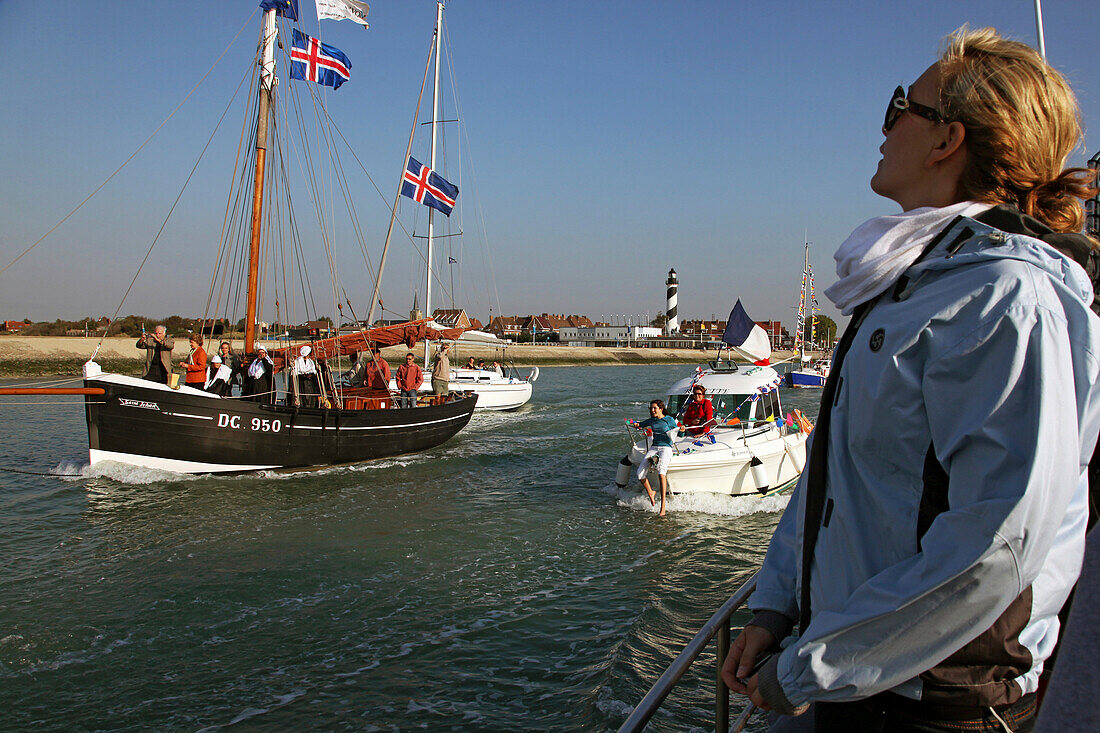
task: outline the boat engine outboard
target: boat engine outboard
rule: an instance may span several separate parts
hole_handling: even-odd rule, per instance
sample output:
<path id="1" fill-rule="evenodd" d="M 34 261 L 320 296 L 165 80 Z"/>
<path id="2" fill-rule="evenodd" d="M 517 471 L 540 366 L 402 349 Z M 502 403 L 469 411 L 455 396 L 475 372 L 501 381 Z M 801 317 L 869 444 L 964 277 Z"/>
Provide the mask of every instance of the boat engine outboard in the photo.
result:
<path id="1" fill-rule="evenodd" d="M 750 464 L 750 468 L 756 490 L 762 495 L 767 493 L 769 486 L 769 482 L 766 470 L 762 461 L 754 455 L 751 460 Z"/>
<path id="2" fill-rule="evenodd" d="M 616 485 L 620 488 L 624 488 L 628 485 L 631 469 L 633 465 L 629 459 L 629 455 L 622 458 L 618 465 L 615 478 Z"/>

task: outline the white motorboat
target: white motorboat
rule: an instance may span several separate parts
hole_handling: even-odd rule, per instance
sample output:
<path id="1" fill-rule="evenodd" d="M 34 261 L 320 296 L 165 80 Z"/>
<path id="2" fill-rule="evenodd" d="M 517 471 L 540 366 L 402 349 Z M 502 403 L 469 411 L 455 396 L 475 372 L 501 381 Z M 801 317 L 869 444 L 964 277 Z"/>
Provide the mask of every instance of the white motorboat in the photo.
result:
<path id="1" fill-rule="evenodd" d="M 785 490 L 794 484 L 805 465 L 807 437 L 813 426 L 796 410 L 789 423 L 780 402 L 779 389 L 782 377 L 770 366 L 741 365 L 720 358 L 697 371 L 694 376 L 679 380 L 670 388 L 667 400 L 667 415 L 679 415 L 695 384 L 703 384 L 714 407 L 714 426 L 708 435 L 690 436 L 682 429 L 673 435 L 673 455 L 667 473 L 669 491 L 674 494 L 707 493 L 726 495 L 769 495 Z M 620 461 L 615 482 L 622 488 L 630 482 L 638 459 L 649 447 L 650 436 L 639 430 L 631 430 L 631 448 L 635 462 L 629 454 Z M 657 486 L 656 476 L 650 476 L 651 485 Z"/>

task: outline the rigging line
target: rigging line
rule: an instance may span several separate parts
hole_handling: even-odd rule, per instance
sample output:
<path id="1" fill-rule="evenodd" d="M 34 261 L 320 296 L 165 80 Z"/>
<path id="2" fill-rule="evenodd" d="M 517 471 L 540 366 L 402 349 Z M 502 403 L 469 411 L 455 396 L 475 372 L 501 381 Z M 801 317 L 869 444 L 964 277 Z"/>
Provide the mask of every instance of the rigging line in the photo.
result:
<path id="1" fill-rule="evenodd" d="M 219 128 L 230 108 L 227 106 L 199 155 L 165 218 L 136 271 L 115 312 L 107 329 L 97 345 L 95 354 L 99 350 L 107 333 L 117 317 L 123 306 L 144 265 L 150 256 L 174 211 L 212 142 Z"/>
<path id="2" fill-rule="evenodd" d="M 364 174 L 386 206 L 389 205 L 388 199 L 366 168 L 345 136 L 339 126 L 328 114 L 327 109 L 322 109 L 331 127 L 343 142 Z M 397 224 L 412 242 L 412 235 L 398 217 Z"/>
<path id="3" fill-rule="evenodd" d="M 221 238 L 225 256 L 220 258 L 221 280 L 218 297 L 219 302 L 228 282 L 231 293 L 236 292 L 236 300 L 239 306 L 242 279 L 235 274 L 243 271 L 246 259 L 245 232 L 243 210 L 245 193 L 248 189 L 248 172 L 255 169 L 255 147 L 247 151 L 242 165 L 235 167 L 236 174 L 231 185 L 231 196 L 227 197 L 227 210 Z M 258 120 L 246 118 L 239 143 L 238 156 L 247 139 L 254 136 Z M 249 91 L 248 108 L 254 103 L 253 88 Z M 227 304 L 232 295 L 226 295 Z"/>
<path id="4" fill-rule="evenodd" d="M 332 126 L 349 151 L 380 197 L 388 208 L 389 203 L 387 198 L 378 185 L 369 173 L 351 145 L 338 126 L 335 121 L 331 121 Z M 426 262 L 426 257 L 415 242 L 415 238 L 398 216 L 395 221 L 398 226 L 405 234 L 417 253 L 419 254 L 422 262 Z M 364 259 L 366 260 L 367 254 L 364 248 Z"/>
<path id="5" fill-rule="evenodd" d="M 210 284 L 207 301 L 204 310 L 203 321 L 205 321 L 210 312 L 214 294 L 215 287 L 218 281 L 217 275 L 225 245 L 224 238 L 232 199 L 231 195 L 226 202 L 226 210 L 223 220 L 222 229 L 219 234 L 218 245 L 215 261 L 215 272 Z M 242 125 L 242 137 L 238 147 L 233 170 L 233 174 L 230 179 L 231 193 L 235 185 L 236 175 L 241 159 L 241 152 L 244 142 L 244 131 L 245 125 Z M 251 78 L 255 81 L 256 75 L 251 71 L 247 74 L 242 76 L 242 78 L 230 99 L 229 106 L 233 104 L 246 78 Z M 252 85 L 250 84 L 249 102 L 252 97 L 251 91 Z M 253 64 L 254 65 L 258 57 L 254 57 Z M 220 292 L 218 300 L 220 303 Z M 224 286 L 224 276 L 222 281 Z"/>
<path id="6" fill-rule="evenodd" d="M 378 273 L 371 298 L 367 320 L 368 324 L 373 321 L 374 306 L 377 300 L 381 283 L 381 278 L 395 222 L 397 218 L 396 213 L 399 205 L 407 163 L 411 150 L 417 122 L 432 58 L 433 47 L 435 43 L 434 33 L 430 47 L 417 103 L 405 153 L 402 159 L 402 165 L 398 188 L 392 208 L 385 241 L 379 263 Z M 426 272 L 431 273 L 430 261 Z"/>
<path id="7" fill-rule="evenodd" d="M 365 238 L 356 209 L 342 161 L 336 153 L 335 139 L 332 135 L 331 127 L 333 123 L 324 106 L 321 110 L 328 125 L 322 127 L 329 155 L 329 159 L 333 169 L 334 177 L 339 184 L 351 225 L 364 256 L 364 262 L 372 279 L 374 278 L 374 272 L 366 253 Z"/>
<path id="8" fill-rule="evenodd" d="M 20 259 L 48 237 L 80 209 L 116 176 L 158 133 L 204 82 L 235 42 L 249 22 L 251 23 L 256 11 L 254 11 L 208 70 L 200 79 L 179 104 L 135 151 L 91 193 L 59 221 L 37 240 L 20 253 L 16 258 L 0 269 L 1 275 Z"/>
<path id="9" fill-rule="evenodd" d="M 237 183 L 237 174 L 241 169 L 242 155 L 247 139 L 247 131 L 251 126 L 246 118 L 242 123 L 232 174 L 229 179 L 229 191 L 227 196 L 221 229 L 218 240 L 219 244 L 215 260 L 216 267 L 205 307 L 204 315 L 209 312 L 214 295 L 214 287 L 218 280 L 219 269 L 222 277 L 217 300 L 214 308 L 215 312 L 225 288 L 225 271 L 223 267 L 223 254 L 228 261 L 228 231 L 231 213 L 234 209 L 234 202 L 239 198 L 239 187 Z M 245 108 L 250 110 L 257 86 L 258 76 L 255 72 L 259 59 L 259 49 L 257 49 L 248 75 L 251 79 Z M 233 98 L 239 93 L 239 84 Z"/>
<path id="10" fill-rule="evenodd" d="M 474 163 L 472 146 L 469 139 L 468 125 L 462 123 L 460 127 L 461 135 L 465 137 L 468 163 L 471 169 L 470 175 L 474 189 L 474 198 L 476 202 L 475 215 L 478 219 L 481 238 L 483 243 L 482 258 L 489 272 L 498 313 L 502 314 L 500 303 L 499 292 L 492 263 L 487 230 L 485 226 L 484 213 L 478 185 L 478 178 Z M 465 120 L 457 87 L 454 78 L 454 66 L 449 43 L 446 47 L 447 52 L 448 66 L 452 80 L 452 90 L 456 111 L 456 117 L 461 120 Z"/>
<path id="11" fill-rule="evenodd" d="M 330 273 L 330 284 L 332 285 L 333 311 L 334 317 L 338 300 L 336 285 L 338 279 L 335 258 L 335 231 L 336 223 L 333 190 L 333 186 L 327 179 L 328 167 L 317 166 L 309 171 L 320 184 L 315 186 L 316 190 L 314 203 L 321 230 L 323 250 Z M 326 108 L 327 88 L 323 86 L 319 90 L 310 84 L 309 89 L 312 103 L 314 128 L 319 132 L 314 137 L 323 142 L 331 160 L 330 144 L 321 116 L 317 114 L 317 108 Z M 306 135 L 304 126 L 302 140 L 312 139 Z M 314 316 L 319 313 L 314 305 Z M 313 156 L 311 152 L 310 161 L 312 167 Z M 318 151 L 318 163 L 322 159 Z"/>
<path id="12" fill-rule="evenodd" d="M 324 219 L 323 204 L 323 186 L 319 185 L 315 167 L 312 161 L 312 156 L 308 146 L 301 146 L 301 152 L 307 163 L 304 167 L 299 157 L 299 168 L 308 182 L 315 215 L 317 219 L 323 246 L 328 256 L 330 246 L 329 235 Z M 303 115 L 299 114 L 296 118 L 304 140 L 305 136 L 305 127 Z M 317 100 L 311 87 L 310 96 L 315 109 L 317 105 Z M 318 313 L 311 294 L 310 306 L 312 304 L 314 316 Z M 283 176 L 287 176 L 286 165 L 283 161 Z M 332 264 L 330 259 L 329 264 L 331 273 Z M 295 151 L 299 150 L 296 146 Z"/>

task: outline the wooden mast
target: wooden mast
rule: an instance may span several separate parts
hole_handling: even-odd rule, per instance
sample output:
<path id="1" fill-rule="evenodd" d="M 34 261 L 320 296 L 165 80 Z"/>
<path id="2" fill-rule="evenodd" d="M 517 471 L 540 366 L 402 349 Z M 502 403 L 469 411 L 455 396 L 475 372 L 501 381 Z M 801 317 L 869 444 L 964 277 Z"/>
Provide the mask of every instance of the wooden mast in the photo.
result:
<path id="1" fill-rule="evenodd" d="M 269 114 L 275 82 L 275 71 L 274 48 L 277 29 L 274 9 L 264 11 L 261 41 L 262 46 L 261 75 L 258 99 L 258 111 L 256 141 L 256 153 L 247 292 L 244 353 L 250 354 L 255 352 L 255 337 L 257 310 L 262 209 L 264 186 Z"/>

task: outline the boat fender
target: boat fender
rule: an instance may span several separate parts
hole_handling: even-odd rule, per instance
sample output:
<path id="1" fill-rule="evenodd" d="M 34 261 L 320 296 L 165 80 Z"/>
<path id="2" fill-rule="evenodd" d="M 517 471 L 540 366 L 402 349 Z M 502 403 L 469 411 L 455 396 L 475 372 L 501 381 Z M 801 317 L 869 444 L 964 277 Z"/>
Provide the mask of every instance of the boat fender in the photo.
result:
<path id="1" fill-rule="evenodd" d="M 632 464 L 628 456 L 624 456 L 619 463 L 616 471 L 615 482 L 619 488 L 625 488 L 628 484 L 630 472 Z"/>
<path id="2" fill-rule="evenodd" d="M 798 454 L 794 447 L 784 441 L 785 446 L 785 450 L 791 461 L 795 469 L 796 473 L 801 473 L 804 467 L 803 460 Z"/>
<path id="3" fill-rule="evenodd" d="M 752 456 L 750 464 L 750 468 L 756 490 L 762 495 L 767 493 L 769 486 L 769 482 L 766 470 L 762 461 L 757 456 Z"/>
<path id="4" fill-rule="evenodd" d="M 813 426 L 801 411 L 795 410 L 794 414 L 802 432 L 808 434 L 812 432 Z"/>

